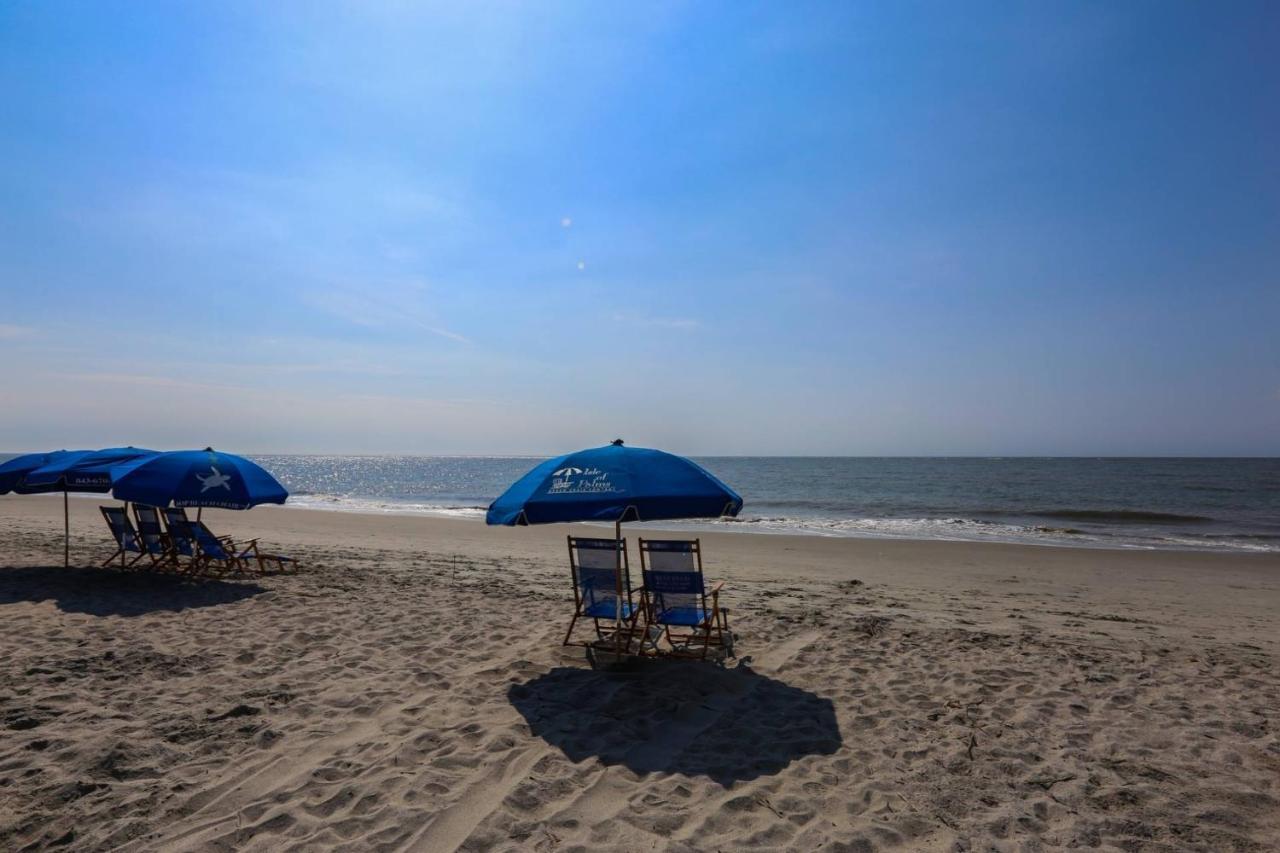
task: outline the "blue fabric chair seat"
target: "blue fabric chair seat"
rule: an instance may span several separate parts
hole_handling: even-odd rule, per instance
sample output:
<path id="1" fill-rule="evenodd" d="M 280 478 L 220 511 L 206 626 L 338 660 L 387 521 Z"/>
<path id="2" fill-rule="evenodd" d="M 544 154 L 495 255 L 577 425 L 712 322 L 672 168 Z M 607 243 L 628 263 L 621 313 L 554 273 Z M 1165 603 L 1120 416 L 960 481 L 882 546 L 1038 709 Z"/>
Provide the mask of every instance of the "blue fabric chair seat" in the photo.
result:
<path id="1" fill-rule="evenodd" d="M 614 601 L 602 601 L 591 605 L 584 609 L 584 615 L 593 618 L 603 618 L 612 619 L 616 618 L 617 612 L 617 607 Z M 634 609 L 632 604 L 623 600 L 621 612 L 623 619 L 629 619 Z"/>
<path id="2" fill-rule="evenodd" d="M 659 612 L 656 620 L 659 624 L 687 626 L 702 626 L 709 620 L 710 616 L 701 606 L 687 606 L 685 607 L 675 607 L 667 608 Z"/>

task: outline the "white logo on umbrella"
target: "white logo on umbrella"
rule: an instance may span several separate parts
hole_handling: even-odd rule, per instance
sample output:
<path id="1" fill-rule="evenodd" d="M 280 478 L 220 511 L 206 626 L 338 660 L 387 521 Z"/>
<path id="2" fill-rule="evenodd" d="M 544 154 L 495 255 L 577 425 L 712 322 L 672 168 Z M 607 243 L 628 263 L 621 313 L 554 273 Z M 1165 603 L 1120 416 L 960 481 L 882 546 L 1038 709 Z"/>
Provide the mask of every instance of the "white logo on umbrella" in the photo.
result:
<path id="1" fill-rule="evenodd" d="M 582 468 L 566 467 L 553 472 L 553 476 L 570 476 L 584 473 Z"/>
<path id="2" fill-rule="evenodd" d="M 210 474 L 204 476 L 197 474 L 196 477 L 202 484 L 201 494 L 211 489 L 221 487 L 230 491 L 229 483 L 232 476 L 226 474 L 222 474 L 216 467 L 211 465 Z"/>

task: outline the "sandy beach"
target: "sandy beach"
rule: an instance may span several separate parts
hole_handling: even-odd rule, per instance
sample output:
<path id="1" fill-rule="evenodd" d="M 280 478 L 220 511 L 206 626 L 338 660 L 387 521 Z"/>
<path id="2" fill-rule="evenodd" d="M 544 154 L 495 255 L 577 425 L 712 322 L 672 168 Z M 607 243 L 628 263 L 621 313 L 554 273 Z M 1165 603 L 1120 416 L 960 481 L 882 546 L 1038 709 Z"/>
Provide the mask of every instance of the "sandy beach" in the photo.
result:
<path id="1" fill-rule="evenodd" d="M 726 668 L 661 662 L 623 673 L 595 672 L 560 642 L 570 608 L 564 527 L 493 529 L 471 521 L 281 509 L 205 513 L 215 530 L 263 541 L 305 563 L 299 575 L 201 583 L 61 565 L 61 500 L 5 497 L 0 502 L 0 843 L 5 850 L 921 850 L 1275 850 L 1280 838 L 1280 556 L 733 534 L 703 535 L 708 577 L 724 580 L 740 657 Z M 72 562 L 84 565 L 110 553 L 96 500 L 72 500 Z"/>

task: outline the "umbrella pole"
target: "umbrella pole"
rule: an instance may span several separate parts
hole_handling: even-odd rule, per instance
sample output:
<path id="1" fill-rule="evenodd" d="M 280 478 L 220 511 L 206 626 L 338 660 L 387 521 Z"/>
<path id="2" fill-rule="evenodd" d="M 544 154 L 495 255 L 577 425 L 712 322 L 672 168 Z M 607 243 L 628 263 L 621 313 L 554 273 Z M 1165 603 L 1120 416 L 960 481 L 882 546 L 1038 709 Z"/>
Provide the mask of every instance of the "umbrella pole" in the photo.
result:
<path id="1" fill-rule="evenodd" d="M 69 518 L 68 495 L 67 490 L 64 485 L 63 493 L 64 491 L 64 568 L 69 568 Z"/>
<path id="2" fill-rule="evenodd" d="M 621 658 L 622 652 L 622 641 L 621 637 L 622 621 L 622 606 L 623 584 L 622 578 L 623 564 L 622 535 L 621 531 L 622 515 L 615 523 L 615 530 L 616 546 L 615 551 L 616 569 L 615 574 L 616 596 L 615 600 L 616 606 L 615 643 L 617 655 Z"/>

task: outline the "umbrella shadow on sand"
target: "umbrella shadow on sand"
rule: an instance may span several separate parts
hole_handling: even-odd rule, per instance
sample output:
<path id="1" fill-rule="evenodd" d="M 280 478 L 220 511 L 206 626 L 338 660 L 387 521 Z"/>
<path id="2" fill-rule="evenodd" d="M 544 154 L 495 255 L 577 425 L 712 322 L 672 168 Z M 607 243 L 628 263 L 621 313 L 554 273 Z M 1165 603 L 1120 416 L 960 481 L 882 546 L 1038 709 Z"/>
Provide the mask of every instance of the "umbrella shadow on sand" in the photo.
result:
<path id="1" fill-rule="evenodd" d="M 628 673 L 561 667 L 509 689 L 508 698 L 529 724 L 532 733 L 558 748 L 574 763 L 593 757 L 608 765 L 622 765 L 637 773 L 665 772 L 707 777 L 724 786 L 781 772 L 790 762 L 811 755 L 833 755 L 843 744 L 832 701 L 757 673 L 742 665 L 730 670 L 695 662 L 651 661 Z"/>
<path id="2" fill-rule="evenodd" d="M 145 572 L 129 573 L 103 569 L 71 568 L 48 566 L 15 568 L 0 566 L 0 606 L 21 601 L 36 602 L 52 600 L 61 611 L 99 616 L 140 616 L 158 612 L 169 612 L 234 603 L 266 591 L 255 583 L 232 583 L 216 580 L 193 582 L 172 576 Z"/>

